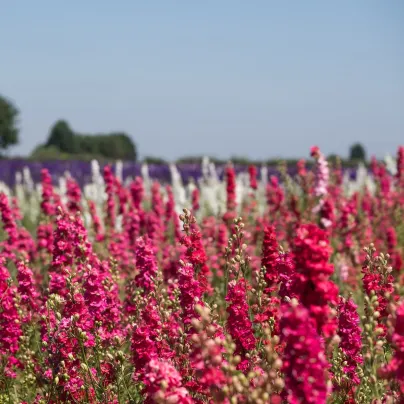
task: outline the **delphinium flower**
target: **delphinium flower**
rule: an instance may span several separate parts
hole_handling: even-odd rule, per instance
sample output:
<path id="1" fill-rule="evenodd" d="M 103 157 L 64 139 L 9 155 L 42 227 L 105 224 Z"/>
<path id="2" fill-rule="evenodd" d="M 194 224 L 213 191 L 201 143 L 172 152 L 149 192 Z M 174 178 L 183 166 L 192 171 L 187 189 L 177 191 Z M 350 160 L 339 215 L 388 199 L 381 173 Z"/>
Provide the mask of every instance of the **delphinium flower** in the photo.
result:
<path id="1" fill-rule="evenodd" d="M 255 165 L 253 163 L 251 166 L 250 164 L 248 168 L 249 176 L 250 187 L 252 190 L 256 190 L 257 188 L 257 169 Z"/>
<path id="2" fill-rule="evenodd" d="M 144 195 L 144 190 L 143 181 L 141 177 L 136 177 L 130 186 L 130 190 L 134 207 L 138 210 L 142 209 L 141 208 L 142 203 Z"/>
<path id="3" fill-rule="evenodd" d="M 193 318 L 198 318 L 199 316 L 195 311 L 195 306 L 198 304 L 203 304 L 202 299 L 203 290 L 198 280 L 194 278 L 194 269 L 191 263 L 185 263 L 179 268 L 178 286 L 180 293 L 179 299 L 181 304 L 182 312 L 183 310 L 181 319 L 186 329 L 190 329 L 190 325 Z"/>
<path id="4" fill-rule="evenodd" d="M 128 315 L 136 314 L 139 310 L 138 303 L 135 299 L 137 295 L 137 291 L 141 290 L 146 293 L 145 296 L 149 296 L 150 292 L 155 291 L 155 280 L 158 270 L 154 246 L 151 240 L 146 236 L 137 238 L 134 246 L 135 252 L 135 258 L 137 273 L 135 277 L 127 280 L 126 288 L 125 311 Z"/>
<path id="5" fill-rule="evenodd" d="M 119 179 L 119 178 L 115 177 L 115 188 L 116 194 L 118 198 L 119 204 L 119 214 L 121 215 L 125 215 L 127 210 L 127 205 L 129 201 L 129 197 L 127 189 L 125 188 Z"/>
<path id="6" fill-rule="evenodd" d="M 396 172 L 397 183 L 400 185 L 398 186 L 403 186 L 404 184 L 404 146 L 400 146 L 398 149 L 397 154 L 397 174 Z"/>
<path id="7" fill-rule="evenodd" d="M 272 175 L 268 184 L 267 185 L 266 194 L 267 202 L 270 212 L 271 216 L 276 214 L 276 212 L 280 212 L 282 203 L 285 197 L 283 189 L 280 187 L 278 178 Z"/>
<path id="8" fill-rule="evenodd" d="M 377 306 L 378 316 L 377 321 L 380 328 L 384 330 L 383 334 L 385 334 L 386 327 L 385 325 L 385 321 L 388 315 L 388 300 L 386 296 L 387 294 L 391 295 L 394 291 L 394 285 L 393 287 L 394 278 L 391 273 L 393 269 L 388 264 L 387 259 L 383 254 L 375 255 L 376 250 L 373 244 L 372 244 L 364 249 L 367 255 L 362 268 L 363 280 L 363 289 L 368 297 L 376 296 L 377 300 Z"/>
<path id="9" fill-rule="evenodd" d="M 165 218 L 167 222 L 170 222 L 172 218 L 175 213 L 175 202 L 172 187 L 169 185 L 166 186 L 167 199 L 165 207 Z"/>
<path id="10" fill-rule="evenodd" d="M 110 232 L 115 230 L 116 213 L 115 190 L 115 180 L 110 166 L 106 165 L 103 170 L 104 176 L 105 185 L 105 189 L 107 196 L 106 215 L 105 222 Z"/>
<path id="11" fill-rule="evenodd" d="M 131 344 L 132 361 L 135 367 L 135 371 L 133 375 L 135 380 L 143 380 L 145 375 L 145 367 L 150 360 L 159 358 L 162 359 L 172 359 L 174 356 L 174 352 L 169 344 L 169 339 L 172 335 L 168 336 L 163 329 L 163 322 L 158 309 L 158 303 L 154 296 L 150 296 L 141 300 L 141 307 L 137 307 L 138 313 L 133 313 L 138 315 L 137 319 L 132 331 Z M 174 332 L 176 330 L 168 330 Z"/>
<path id="12" fill-rule="evenodd" d="M 11 200 L 11 207 L 13 216 L 15 221 L 20 221 L 23 219 L 23 215 L 21 213 L 19 206 L 17 197 L 12 197 Z"/>
<path id="13" fill-rule="evenodd" d="M 12 213 L 7 195 L 1 191 L 0 196 L 0 212 L 4 231 L 7 235 L 7 239 L 3 243 L 3 256 L 9 258 L 13 258 L 15 253 L 16 245 L 18 241 L 18 229 Z"/>
<path id="14" fill-rule="evenodd" d="M 249 318 L 249 307 L 247 301 L 247 285 L 245 279 L 241 278 L 242 279 L 230 281 L 226 300 L 229 304 L 227 308 L 228 317 L 226 327 L 236 346 L 235 354 L 241 356 L 241 361 L 237 368 L 243 371 L 247 371 L 249 367 L 248 360 L 246 354 L 255 348 L 256 340 L 252 328 L 252 324 Z"/>
<path id="15" fill-rule="evenodd" d="M 403 263 L 402 255 L 398 249 L 397 248 L 397 236 L 394 227 L 390 226 L 387 230 L 386 233 L 388 252 L 390 255 L 393 268 L 395 271 L 399 271 L 402 269 Z"/>
<path id="16" fill-rule="evenodd" d="M 66 296 L 68 300 L 63 300 L 59 295 L 51 295 L 46 303 L 48 316 L 44 316 L 45 323 L 43 327 L 42 342 L 44 347 L 46 371 L 43 376 L 49 380 L 49 384 L 54 386 L 50 392 L 50 399 L 55 396 L 61 401 L 74 400 L 79 401 L 84 399 L 87 395 L 93 398 L 95 393 L 90 381 L 94 376 L 91 371 L 83 360 L 86 353 L 86 349 L 94 345 L 94 337 L 89 330 L 94 326 L 85 304 L 84 299 L 77 286 L 72 285 L 70 294 Z"/>
<path id="17" fill-rule="evenodd" d="M 332 181 L 329 185 L 329 193 L 330 195 L 336 203 L 336 204 L 339 209 L 339 203 L 338 203 L 341 198 L 338 198 L 343 195 L 341 195 L 343 191 L 342 187 L 343 181 L 343 174 L 341 160 L 338 156 L 336 160 L 335 164 L 332 171 L 331 170 L 332 177 Z"/>
<path id="18" fill-rule="evenodd" d="M 264 229 L 264 236 L 262 248 L 262 253 L 261 264 L 266 270 L 265 274 L 265 278 L 268 284 L 268 288 L 272 291 L 276 289 L 279 281 L 278 277 L 277 262 L 276 262 L 279 255 L 279 246 L 277 240 L 274 226 L 270 225 Z"/>
<path id="19" fill-rule="evenodd" d="M 152 210 L 146 213 L 144 217 L 146 235 L 156 244 L 161 244 L 164 240 L 165 228 L 163 220 L 163 216 L 159 216 L 157 213 Z"/>
<path id="20" fill-rule="evenodd" d="M 55 206 L 54 199 L 54 194 L 55 194 L 52 183 L 52 179 L 47 169 L 42 169 L 41 172 L 42 197 L 41 202 L 41 212 L 46 216 L 53 217 L 51 216 L 55 215 L 57 206 Z"/>
<path id="21" fill-rule="evenodd" d="M 315 211 L 319 211 L 324 203 L 324 199 L 328 193 L 329 174 L 329 170 L 328 163 L 325 157 L 317 146 L 313 146 L 311 149 L 311 155 L 316 161 L 316 181 L 314 191 L 315 195 L 318 199 L 318 203 L 316 207 L 315 206 Z"/>
<path id="22" fill-rule="evenodd" d="M 293 247 L 293 254 L 296 272 L 292 276 L 292 283 L 291 287 L 299 301 L 309 310 L 311 316 L 315 319 L 318 332 L 329 338 L 333 336 L 337 328 L 337 324 L 332 307 L 337 306 L 338 290 L 336 285 L 332 282 L 330 278 L 334 271 L 333 265 L 329 263 L 332 250 L 329 244 L 327 233 L 313 224 L 302 225 L 297 229 Z"/>
<path id="23" fill-rule="evenodd" d="M 160 183 L 156 181 L 154 181 L 151 188 L 151 206 L 153 211 L 158 217 L 163 218 L 164 216 L 164 206 L 160 188 Z"/>
<path id="24" fill-rule="evenodd" d="M 287 398 L 287 402 L 293 404 L 302 403 L 325 404 L 328 396 L 329 390 L 326 379 L 327 370 L 329 366 L 324 353 L 324 346 L 322 341 L 316 330 L 316 326 L 312 319 L 308 310 L 297 303 L 296 299 L 292 299 L 292 305 L 282 305 L 281 332 L 281 343 L 285 344 L 284 352 L 282 357 L 283 365 L 282 369 L 284 373 L 285 381 L 285 391 Z"/>
<path id="25" fill-rule="evenodd" d="M 226 212 L 223 217 L 224 221 L 231 224 L 236 215 L 235 211 L 237 206 L 236 197 L 236 174 L 234 168 L 231 164 L 228 164 L 225 171 L 226 183 Z"/>
<path id="26" fill-rule="evenodd" d="M 323 203 L 320 210 L 320 223 L 322 227 L 326 229 L 330 229 L 334 223 L 335 219 L 335 215 L 334 210 L 335 209 L 333 201 L 331 198 L 326 198 Z"/>
<path id="27" fill-rule="evenodd" d="M 227 245 L 228 235 L 228 231 L 226 226 L 222 223 L 218 225 L 217 232 L 216 246 L 218 251 L 222 254 L 225 252 L 225 249 Z"/>
<path id="28" fill-rule="evenodd" d="M 81 199 L 82 197 L 80 188 L 76 181 L 72 178 L 68 178 L 67 181 L 67 199 L 68 197 L 67 207 L 68 211 L 72 214 L 76 214 L 77 212 L 81 212 Z"/>
<path id="29" fill-rule="evenodd" d="M 141 219 L 138 211 L 137 211 L 135 207 L 134 209 L 129 210 L 125 216 L 125 220 L 124 225 L 126 233 L 129 243 L 130 246 L 134 248 L 136 241 L 140 235 L 141 225 Z"/>
<path id="30" fill-rule="evenodd" d="M 353 386 L 358 385 L 360 382 L 359 376 L 357 370 L 358 365 L 363 364 L 363 359 L 361 354 L 362 344 L 361 336 L 362 332 L 360 328 L 360 319 L 357 311 L 357 307 L 352 298 L 346 299 L 341 297 L 338 306 L 338 334 L 340 338 L 339 346 L 344 356 L 343 359 L 343 371 L 346 376 L 347 391 L 351 390 Z"/>
<path id="31" fill-rule="evenodd" d="M 72 242 L 74 239 L 76 232 L 75 225 L 66 213 L 60 211 L 60 213 L 56 220 L 56 228 L 53 237 L 52 259 L 49 271 L 50 282 L 49 283 L 50 293 L 56 293 L 63 296 L 67 293 L 66 284 L 66 277 L 74 261 L 74 246 Z"/>
<path id="32" fill-rule="evenodd" d="M 52 183 L 52 179 L 47 169 L 41 169 L 41 183 L 42 187 L 41 202 L 41 209 L 42 219 L 38 225 L 37 230 L 37 249 L 40 255 L 42 262 L 46 263 L 52 251 L 53 241 L 53 226 L 50 220 L 55 216 L 57 207 L 54 198 L 55 194 Z"/>
<path id="33" fill-rule="evenodd" d="M 1 362 L 5 367 L 5 376 L 11 378 L 15 378 L 16 374 L 13 367 L 20 364 L 19 363 L 15 356 L 19 348 L 19 339 L 22 334 L 19 317 L 15 301 L 17 292 L 15 287 L 12 283 L 10 275 L 5 265 L 5 259 L 0 257 L 0 358 Z"/>
<path id="34" fill-rule="evenodd" d="M 165 206 L 165 210 L 166 232 L 166 237 L 170 235 L 174 235 L 175 238 L 175 230 L 174 225 L 175 227 L 175 221 L 174 217 L 177 216 L 175 210 L 175 201 L 173 191 L 171 186 L 167 184 L 166 188 L 167 198 Z"/>
<path id="35" fill-rule="evenodd" d="M 17 226 L 18 235 L 18 239 L 16 243 L 16 248 L 23 257 L 31 260 L 35 259 L 36 251 L 36 245 L 34 240 L 32 236 L 28 230 L 24 227 L 22 225 L 20 221 L 22 221 L 23 217 L 20 210 L 17 198 L 13 197 L 11 201 L 12 214 Z"/>
<path id="36" fill-rule="evenodd" d="M 29 316 L 37 312 L 40 303 L 39 298 L 39 293 L 37 289 L 32 270 L 29 267 L 27 262 L 21 261 L 17 263 L 17 270 L 18 292 L 20 296 L 21 300 L 21 305 L 25 307 Z"/>
<path id="37" fill-rule="evenodd" d="M 307 174 L 306 165 L 306 161 L 304 159 L 300 159 L 297 163 L 298 176 L 299 175 L 301 177 L 305 177 Z"/>
<path id="38" fill-rule="evenodd" d="M 198 188 L 196 187 L 195 187 L 192 192 L 191 199 L 192 197 L 192 211 L 196 213 L 197 212 L 199 211 L 200 207 L 200 192 Z"/>
<path id="39" fill-rule="evenodd" d="M 176 369 L 169 362 L 156 359 L 151 359 L 147 365 L 145 371 L 144 384 L 145 382 L 146 403 L 169 404 L 167 403 L 190 404 L 194 402 L 186 389 L 182 385 L 182 380 L 180 375 Z"/>
<path id="40" fill-rule="evenodd" d="M 156 275 L 158 270 L 155 256 L 155 252 L 154 247 L 150 240 L 143 237 L 137 238 L 136 247 L 136 267 L 139 272 L 135 279 L 135 283 L 136 287 L 141 289 L 147 292 L 151 292 L 155 287 L 153 279 Z"/>
<path id="41" fill-rule="evenodd" d="M 95 238 L 97 241 L 101 241 L 103 236 L 102 233 L 102 227 L 101 220 L 97 212 L 97 210 L 95 202 L 91 200 L 88 200 L 88 204 L 89 212 L 91 216 L 93 229 L 94 230 Z"/>
<path id="42" fill-rule="evenodd" d="M 395 380 L 398 384 L 399 389 L 397 393 L 400 398 L 404 397 L 404 300 L 396 308 L 391 326 L 392 326 L 392 334 L 390 338 L 394 351 L 393 356 L 388 364 L 382 367 L 379 371 L 380 376 L 387 379 Z"/>
<path id="43" fill-rule="evenodd" d="M 261 261 L 261 265 L 264 271 L 263 277 L 264 277 L 263 281 L 266 287 L 260 296 L 260 307 L 256 307 L 257 312 L 254 318 L 254 323 L 260 323 L 268 321 L 273 321 L 273 326 L 272 327 L 274 334 L 279 334 L 279 314 L 278 309 L 280 301 L 276 295 L 271 295 L 278 289 L 279 279 L 278 267 L 279 247 L 276 237 L 275 228 L 271 225 L 265 227 L 264 232 L 264 237 L 262 246 Z"/>
<path id="44" fill-rule="evenodd" d="M 299 296 L 299 290 L 296 290 L 295 283 L 296 270 L 295 269 L 295 264 L 292 252 L 282 252 L 277 259 L 276 262 L 280 285 L 278 293 L 281 298 L 288 299 Z"/>
<path id="45" fill-rule="evenodd" d="M 208 399 L 216 398 L 219 402 L 223 402 L 223 387 L 229 382 L 228 377 L 225 373 L 222 368 L 225 362 L 223 355 L 223 339 L 216 336 L 217 332 L 217 327 L 212 323 L 211 312 L 209 308 L 196 305 L 196 311 L 200 316 L 200 320 L 193 319 L 192 324 L 196 332 L 192 335 L 191 344 L 191 351 L 189 356 L 193 373 L 193 382 L 186 385 L 192 387 L 192 390 L 203 395 Z"/>
<path id="46" fill-rule="evenodd" d="M 63 400 L 74 400 L 79 401 L 86 397 L 90 402 L 94 401 L 98 393 L 95 387 L 97 371 L 86 364 L 89 358 L 88 350 L 95 346 L 96 342 L 94 325 L 98 322 L 94 316 L 105 307 L 99 306 L 106 304 L 94 298 L 101 288 L 94 293 L 90 293 L 90 283 L 85 281 L 86 288 L 82 288 L 80 272 L 84 270 L 83 266 L 96 262 L 96 258 L 87 237 L 86 231 L 79 216 L 70 216 L 62 212 L 57 219 L 57 227 L 55 233 L 52 265 L 51 263 L 52 276 L 50 286 L 51 293 L 55 292 L 48 297 L 43 315 L 42 337 L 48 369 L 45 375 L 54 386 L 52 392 L 59 398 Z"/>
<path id="47" fill-rule="evenodd" d="M 202 242 L 202 234 L 194 217 L 188 209 L 183 209 L 184 213 L 180 215 L 180 219 L 183 223 L 184 234 L 180 241 L 181 245 L 186 246 L 185 257 L 186 261 L 192 265 L 200 283 L 204 287 L 204 291 L 208 292 L 210 289 L 207 279 L 211 274 L 210 269 L 207 265 L 207 257 L 205 249 Z"/>
<path id="48" fill-rule="evenodd" d="M 9 199 L 4 193 L 0 193 L 0 209 L 1 219 L 3 223 L 3 229 L 7 236 L 5 240 L 0 243 L 3 248 L 2 254 L 5 258 L 14 260 L 17 258 L 33 258 L 35 254 L 35 244 L 31 236 L 26 229 L 17 225 L 17 221 L 20 216 L 18 205 L 10 206 Z"/>

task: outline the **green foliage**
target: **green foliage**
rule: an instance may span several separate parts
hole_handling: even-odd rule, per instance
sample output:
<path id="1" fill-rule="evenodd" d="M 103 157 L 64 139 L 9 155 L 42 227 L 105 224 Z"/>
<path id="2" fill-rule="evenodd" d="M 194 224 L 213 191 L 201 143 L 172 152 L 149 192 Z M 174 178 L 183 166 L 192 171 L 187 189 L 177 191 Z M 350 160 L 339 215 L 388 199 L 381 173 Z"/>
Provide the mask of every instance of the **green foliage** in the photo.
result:
<path id="1" fill-rule="evenodd" d="M 105 160 L 111 159 L 115 160 L 119 159 L 124 160 L 136 160 L 137 156 L 136 146 L 128 135 L 122 132 L 114 132 L 106 134 L 98 134 L 92 135 L 75 133 L 70 127 L 66 121 L 60 120 L 51 128 L 48 140 L 44 146 L 40 146 L 36 149 L 31 157 L 41 159 L 51 159 L 55 158 L 60 159 L 83 159 L 83 155 L 86 159 L 97 158 Z"/>
<path id="2" fill-rule="evenodd" d="M 361 161 L 365 161 L 366 159 L 366 152 L 362 144 L 359 143 L 353 144 L 350 149 L 350 154 L 349 158 L 350 160 Z"/>
<path id="3" fill-rule="evenodd" d="M 60 160 L 62 154 L 60 150 L 55 146 L 52 146 L 40 145 L 31 153 L 31 158 L 37 160 Z"/>
<path id="4" fill-rule="evenodd" d="M 71 153 L 75 153 L 77 149 L 76 146 L 76 141 L 74 132 L 71 129 L 67 122 L 63 120 L 58 120 L 55 124 L 51 129 L 49 137 L 46 144 L 46 147 L 56 147 L 60 152 Z"/>
<path id="5" fill-rule="evenodd" d="M 9 100 L 5 98 L 0 95 L 0 149 L 6 150 L 9 147 L 18 143 L 18 138 L 19 132 L 17 127 L 17 123 L 18 111 L 14 105 Z"/>

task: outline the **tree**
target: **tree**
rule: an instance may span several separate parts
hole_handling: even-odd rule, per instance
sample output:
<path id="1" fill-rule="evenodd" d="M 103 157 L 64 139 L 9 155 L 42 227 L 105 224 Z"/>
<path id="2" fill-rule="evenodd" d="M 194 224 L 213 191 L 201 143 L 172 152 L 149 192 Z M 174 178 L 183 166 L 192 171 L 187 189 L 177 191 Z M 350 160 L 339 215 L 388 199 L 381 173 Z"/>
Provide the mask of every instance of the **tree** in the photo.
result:
<path id="1" fill-rule="evenodd" d="M 364 148 L 361 143 L 357 143 L 353 145 L 352 145 L 350 149 L 350 160 L 356 160 L 365 161 L 366 159 L 366 152 Z"/>
<path id="2" fill-rule="evenodd" d="M 61 152 L 70 153 L 76 153 L 76 141 L 74 133 L 67 122 L 63 120 L 58 120 L 51 129 L 46 145 L 48 147 L 53 146 L 58 148 Z"/>
<path id="3" fill-rule="evenodd" d="M 9 100 L 5 98 L 0 95 L 0 149 L 6 150 L 10 146 L 18 144 L 18 139 L 19 131 L 17 127 L 17 123 L 18 111 L 14 105 Z"/>

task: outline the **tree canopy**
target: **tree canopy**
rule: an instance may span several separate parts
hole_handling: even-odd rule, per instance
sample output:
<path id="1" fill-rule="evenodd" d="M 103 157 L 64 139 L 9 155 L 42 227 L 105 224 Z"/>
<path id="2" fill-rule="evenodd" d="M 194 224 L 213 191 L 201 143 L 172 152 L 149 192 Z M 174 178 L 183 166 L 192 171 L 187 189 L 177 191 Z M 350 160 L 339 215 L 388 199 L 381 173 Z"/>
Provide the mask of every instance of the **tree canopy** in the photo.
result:
<path id="1" fill-rule="evenodd" d="M 19 112 L 15 106 L 13 105 L 11 101 L 0 95 L 0 151 L 5 150 L 10 146 L 18 144 L 19 136 L 19 131 L 17 127 L 17 120 Z"/>
<path id="2" fill-rule="evenodd" d="M 366 159 L 366 153 L 365 149 L 362 144 L 358 143 L 354 144 L 353 144 L 350 149 L 350 160 L 356 160 L 365 161 Z"/>
<path id="3" fill-rule="evenodd" d="M 57 149 L 63 153 L 74 155 L 91 155 L 97 157 L 102 157 L 109 159 L 136 160 L 137 156 L 136 146 L 128 135 L 123 132 L 114 132 L 103 134 L 83 134 L 77 133 L 72 130 L 67 122 L 63 120 L 59 120 L 52 127 L 47 141 L 44 147 Z"/>

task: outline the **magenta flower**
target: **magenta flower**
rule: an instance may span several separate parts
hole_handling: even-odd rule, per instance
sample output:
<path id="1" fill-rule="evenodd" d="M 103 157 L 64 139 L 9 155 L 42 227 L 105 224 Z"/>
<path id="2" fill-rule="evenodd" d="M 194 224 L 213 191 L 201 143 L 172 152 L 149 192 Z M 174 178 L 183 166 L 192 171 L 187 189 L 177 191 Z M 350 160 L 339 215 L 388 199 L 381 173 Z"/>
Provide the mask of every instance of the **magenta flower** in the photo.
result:
<path id="1" fill-rule="evenodd" d="M 315 325 L 308 310 L 301 306 L 292 306 L 282 305 L 281 333 L 281 342 L 285 345 L 283 358 L 283 369 L 285 380 L 285 391 L 287 395 L 287 402 L 293 404 L 302 403 L 325 404 L 329 393 L 326 381 L 327 370 L 329 366 L 324 353 L 324 345 L 316 330 Z"/>

